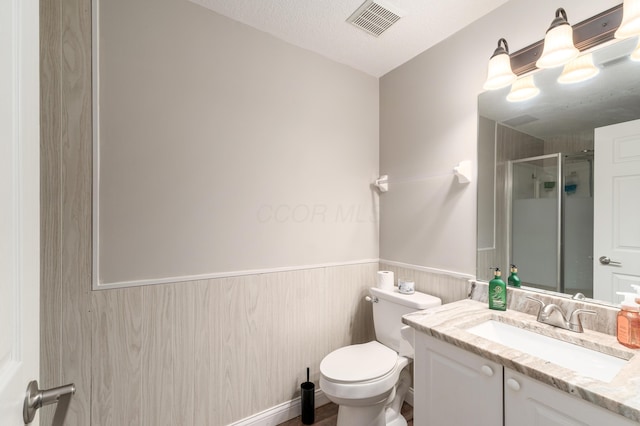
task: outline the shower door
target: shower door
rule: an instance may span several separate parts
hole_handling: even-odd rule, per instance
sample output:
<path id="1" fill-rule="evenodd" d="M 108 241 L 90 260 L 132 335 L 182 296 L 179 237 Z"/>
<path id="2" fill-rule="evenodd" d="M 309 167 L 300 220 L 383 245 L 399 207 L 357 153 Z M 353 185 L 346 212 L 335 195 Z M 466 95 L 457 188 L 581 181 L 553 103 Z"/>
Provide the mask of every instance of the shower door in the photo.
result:
<path id="1" fill-rule="evenodd" d="M 578 153 L 563 155 L 563 174 L 564 178 L 562 210 L 562 259 L 564 292 L 571 294 L 581 293 L 588 297 L 593 297 L 593 247 L 594 225 L 594 151 L 583 151 Z"/>
<path id="2" fill-rule="evenodd" d="M 562 242 L 562 231 L 561 227 L 562 213 L 562 155 L 559 153 L 510 161 L 508 169 L 507 200 L 509 200 L 509 228 L 511 232 L 509 240 L 511 258 L 506 262 L 516 264 L 523 285 L 554 291 L 564 292 L 562 276 L 563 267 L 561 254 Z"/>

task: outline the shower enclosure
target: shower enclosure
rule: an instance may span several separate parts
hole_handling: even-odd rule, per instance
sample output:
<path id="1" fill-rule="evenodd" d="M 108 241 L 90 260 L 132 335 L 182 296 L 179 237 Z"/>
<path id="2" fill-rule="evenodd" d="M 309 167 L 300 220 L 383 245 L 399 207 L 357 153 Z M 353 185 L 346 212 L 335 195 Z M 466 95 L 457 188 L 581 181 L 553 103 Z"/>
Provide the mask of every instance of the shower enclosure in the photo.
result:
<path id="1" fill-rule="evenodd" d="M 509 245 L 510 261 L 518 266 L 518 273 L 524 285 L 552 291 L 573 293 L 580 292 L 592 298 L 593 250 L 593 150 L 572 154 L 558 153 L 510 161 L 508 169 L 507 195 L 510 227 Z"/>

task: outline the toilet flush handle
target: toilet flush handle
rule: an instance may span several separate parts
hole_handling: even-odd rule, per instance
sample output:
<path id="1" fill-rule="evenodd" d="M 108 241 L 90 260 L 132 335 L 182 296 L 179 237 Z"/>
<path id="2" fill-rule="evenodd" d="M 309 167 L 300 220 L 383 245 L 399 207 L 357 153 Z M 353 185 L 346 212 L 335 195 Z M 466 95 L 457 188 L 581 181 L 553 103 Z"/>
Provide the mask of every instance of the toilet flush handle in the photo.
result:
<path id="1" fill-rule="evenodd" d="M 369 296 L 366 296 L 365 299 L 367 302 L 374 303 L 378 303 L 378 299 L 375 295 L 373 298 Z"/>

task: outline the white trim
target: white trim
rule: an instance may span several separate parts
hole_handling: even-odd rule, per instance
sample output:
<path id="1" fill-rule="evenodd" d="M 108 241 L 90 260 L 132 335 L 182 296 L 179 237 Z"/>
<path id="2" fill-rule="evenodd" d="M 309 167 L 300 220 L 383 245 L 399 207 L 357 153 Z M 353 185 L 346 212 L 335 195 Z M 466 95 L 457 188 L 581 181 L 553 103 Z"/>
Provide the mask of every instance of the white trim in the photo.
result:
<path id="1" fill-rule="evenodd" d="M 99 280 L 99 196 L 100 160 L 100 151 L 99 136 L 100 132 L 99 111 L 99 6 L 99 0 L 92 0 L 92 98 L 92 155 L 93 157 L 92 166 L 92 267 L 91 280 L 93 289 L 97 289 L 100 285 Z"/>
<path id="2" fill-rule="evenodd" d="M 239 421 L 230 424 L 227 426 L 274 426 L 292 419 L 300 415 L 301 411 L 300 400 L 300 396 L 294 399 L 280 404 L 256 414 L 245 418 Z M 316 408 L 324 405 L 330 402 L 321 389 L 317 389 L 314 396 Z"/>
<path id="3" fill-rule="evenodd" d="M 232 271 L 194 275 L 160 278 L 138 280 L 109 283 L 94 283 L 93 290 L 112 289 L 117 288 L 164 284 L 211 279 L 255 275 L 313 269 L 354 265 L 373 263 L 378 263 L 379 259 L 364 259 L 355 261 L 328 263 L 321 264 L 271 268 L 239 271 Z"/>
<path id="4" fill-rule="evenodd" d="M 405 396 L 405 402 L 409 405 L 413 407 L 414 407 L 414 390 L 411 386 L 408 390 L 406 395 Z"/>
<path id="5" fill-rule="evenodd" d="M 386 264 L 392 266 L 400 267 L 419 271 L 432 273 L 446 275 L 457 278 L 466 279 L 476 279 L 475 275 L 472 275 L 460 272 L 446 270 L 428 267 L 410 264 L 394 261 L 382 259 L 378 259 L 380 264 Z"/>
<path id="6" fill-rule="evenodd" d="M 239 421 L 230 424 L 227 426 L 274 426 L 292 419 L 300 415 L 300 397 L 288 401 L 256 414 L 245 418 Z M 318 389 L 315 393 L 315 407 L 317 408 L 330 402 L 321 389 Z M 405 402 L 413 407 L 414 405 L 414 389 L 410 387 L 405 397 Z"/>

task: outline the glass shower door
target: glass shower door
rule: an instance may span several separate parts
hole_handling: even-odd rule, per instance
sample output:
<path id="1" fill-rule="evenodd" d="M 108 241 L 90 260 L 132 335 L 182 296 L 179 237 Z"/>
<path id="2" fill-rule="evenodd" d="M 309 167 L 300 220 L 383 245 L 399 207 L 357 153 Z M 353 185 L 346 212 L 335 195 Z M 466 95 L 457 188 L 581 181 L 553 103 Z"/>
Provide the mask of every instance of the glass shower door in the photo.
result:
<path id="1" fill-rule="evenodd" d="M 510 251 L 511 257 L 507 262 L 516 264 L 523 285 L 553 291 L 563 291 L 562 285 L 561 234 L 562 157 L 560 153 L 511 161 L 509 163 L 509 183 L 508 188 L 510 204 Z"/>
<path id="2" fill-rule="evenodd" d="M 593 252 L 594 220 L 593 175 L 594 155 L 593 151 L 584 151 L 577 153 L 564 155 L 563 172 L 564 178 L 562 231 L 563 235 L 563 278 L 564 291 L 571 294 L 582 293 L 587 297 L 593 297 Z"/>

